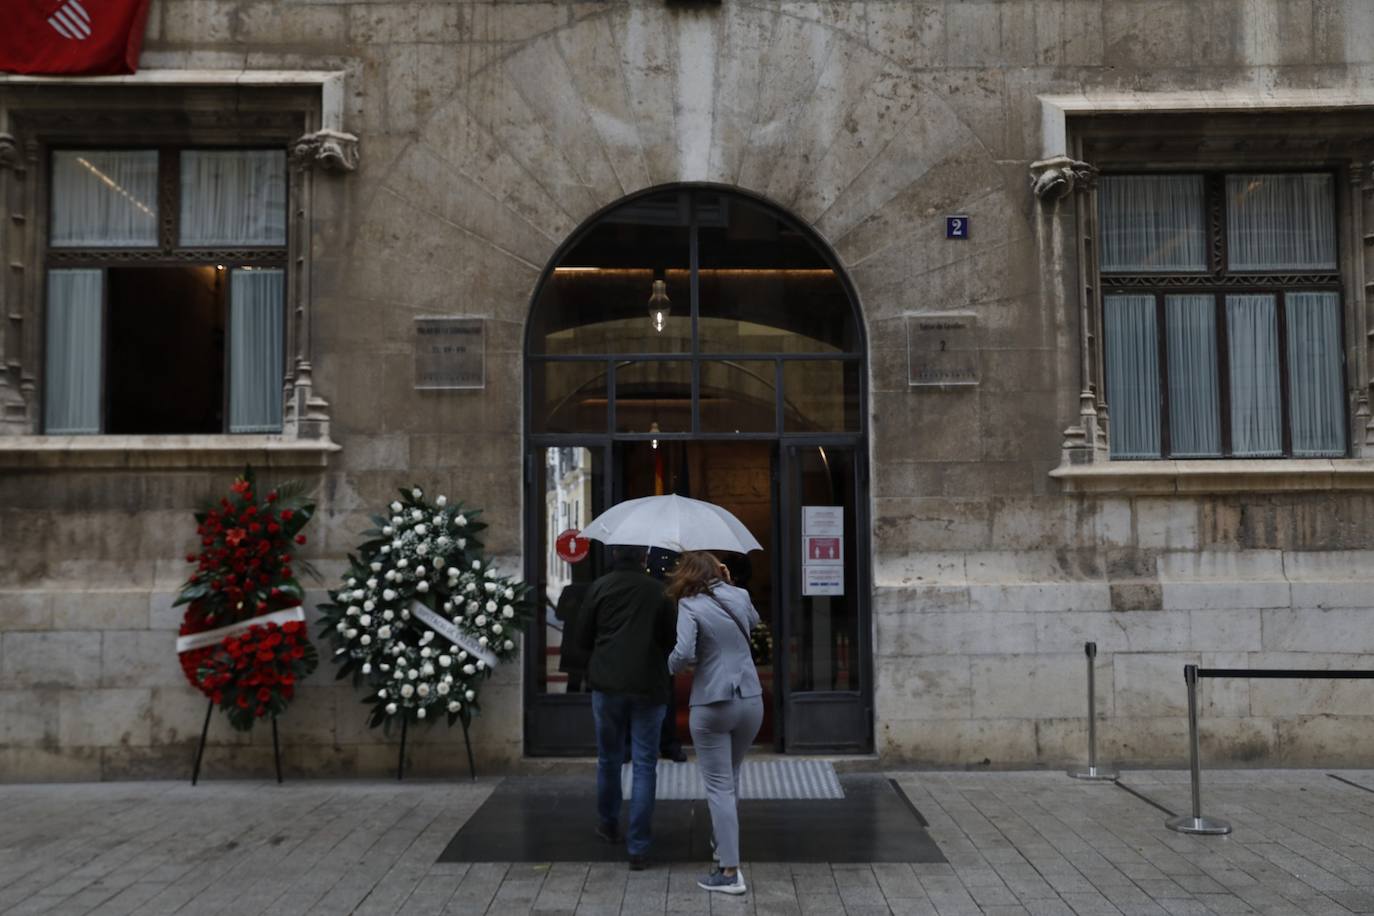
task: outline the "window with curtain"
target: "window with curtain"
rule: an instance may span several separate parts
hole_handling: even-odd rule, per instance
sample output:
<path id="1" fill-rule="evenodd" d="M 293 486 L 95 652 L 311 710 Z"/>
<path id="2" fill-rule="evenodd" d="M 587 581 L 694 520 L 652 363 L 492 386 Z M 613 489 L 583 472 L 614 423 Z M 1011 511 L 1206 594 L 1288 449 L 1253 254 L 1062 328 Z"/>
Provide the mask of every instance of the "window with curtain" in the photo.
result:
<path id="1" fill-rule="evenodd" d="M 1103 352 L 1111 454 L 1114 459 L 1173 458 L 1243 458 L 1341 456 L 1347 453 L 1342 294 L 1338 269 L 1335 177 L 1329 173 L 1104 175 L 1098 190 L 1098 264 L 1101 275 Z"/>
<path id="2" fill-rule="evenodd" d="M 281 430 L 285 355 L 287 178 L 285 149 L 152 148 L 111 150 L 57 149 L 50 154 L 43 427 L 48 434 L 264 433 Z"/>

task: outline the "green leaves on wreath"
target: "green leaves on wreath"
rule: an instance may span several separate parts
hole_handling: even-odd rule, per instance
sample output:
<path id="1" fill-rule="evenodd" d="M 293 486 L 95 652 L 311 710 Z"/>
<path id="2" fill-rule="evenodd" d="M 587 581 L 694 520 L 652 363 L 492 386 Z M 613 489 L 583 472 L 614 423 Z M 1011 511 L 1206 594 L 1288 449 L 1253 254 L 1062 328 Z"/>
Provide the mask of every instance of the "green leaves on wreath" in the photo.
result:
<path id="1" fill-rule="evenodd" d="M 333 642 L 340 674 L 369 689 L 370 726 L 387 725 L 396 720 L 431 720 L 446 714 L 451 725 L 475 711 L 481 681 L 490 676 L 492 665 L 518 655 L 518 635 L 533 614 L 526 584 L 500 575 L 481 559 L 478 533 L 487 526 L 476 519 L 480 511 L 459 504 L 450 506 L 443 495 L 430 502 L 419 487 L 412 487 L 389 505 L 389 515 L 376 515 L 356 555 L 352 555 L 343 586 L 330 592 L 330 602 L 321 606 L 321 633 Z"/>

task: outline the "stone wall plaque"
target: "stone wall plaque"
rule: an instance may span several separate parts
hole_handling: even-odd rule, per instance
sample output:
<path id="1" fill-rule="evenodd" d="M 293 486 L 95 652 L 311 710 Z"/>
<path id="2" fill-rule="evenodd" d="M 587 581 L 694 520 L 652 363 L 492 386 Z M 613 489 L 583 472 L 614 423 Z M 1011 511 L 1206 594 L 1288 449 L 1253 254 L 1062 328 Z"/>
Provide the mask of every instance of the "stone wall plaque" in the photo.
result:
<path id="1" fill-rule="evenodd" d="M 910 314 L 906 317 L 908 338 L 909 386 L 944 388 L 978 386 L 980 379 L 980 342 L 975 314 L 966 312 Z"/>
<path id="2" fill-rule="evenodd" d="M 415 389 L 480 389 L 484 387 L 485 326 L 482 318 L 430 317 L 415 318 Z"/>

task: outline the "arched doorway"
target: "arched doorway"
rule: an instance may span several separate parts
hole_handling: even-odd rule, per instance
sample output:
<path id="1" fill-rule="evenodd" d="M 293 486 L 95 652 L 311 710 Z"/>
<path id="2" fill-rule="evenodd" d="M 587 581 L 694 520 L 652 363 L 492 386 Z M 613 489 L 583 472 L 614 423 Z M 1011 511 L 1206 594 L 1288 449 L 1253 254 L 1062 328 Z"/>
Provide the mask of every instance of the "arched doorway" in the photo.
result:
<path id="1" fill-rule="evenodd" d="M 599 545 L 579 562 L 568 562 L 557 551 L 558 534 L 582 527 L 608 504 L 639 496 L 673 492 L 726 505 L 746 522 L 766 550 L 732 560 L 774 636 L 773 662 L 761 670 L 769 713 L 760 741 L 785 751 L 872 749 L 872 673 L 869 623 L 866 346 L 855 295 L 830 251 L 810 230 L 763 200 L 711 186 L 654 190 L 620 202 L 583 224 L 548 265 L 536 291 L 526 337 L 526 574 L 544 608 L 527 642 L 525 748 L 531 756 L 592 753 L 591 703 L 580 673 L 585 664 L 572 639 L 582 591 L 605 567 Z"/>

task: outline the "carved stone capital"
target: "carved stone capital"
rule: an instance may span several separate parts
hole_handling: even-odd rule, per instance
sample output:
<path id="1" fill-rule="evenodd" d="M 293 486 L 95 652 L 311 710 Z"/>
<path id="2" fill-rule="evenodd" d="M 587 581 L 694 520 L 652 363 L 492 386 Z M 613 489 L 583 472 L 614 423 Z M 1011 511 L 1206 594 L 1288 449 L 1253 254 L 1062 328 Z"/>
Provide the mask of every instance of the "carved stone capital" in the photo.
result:
<path id="1" fill-rule="evenodd" d="M 1049 159 L 1033 162 L 1030 167 L 1032 188 L 1036 196 L 1043 202 L 1050 203 L 1063 199 L 1076 190 L 1089 190 L 1093 185 L 1098 173 L 1097 168 L 1087 163 L 1063 155 Z"/>
<path id="2" fill-rule="evenodd" d="M 0 169 L 7 168 L 19 169 L 22 161 L 22 155 L 19 142 L 14 136 L 6 133 L 0 133 Z"/>
<path id="3" fill-rule="evenodd" d="M 290 149 L 290 158 L 293 165 L 308 168 L 318 165 L 328 171 L 348 172 L 357 169 L 359 156 L 358 139 L 355 135 L 329 129 L 322 129 L 311 133 L 303 135 L 292 143 Z"/>

